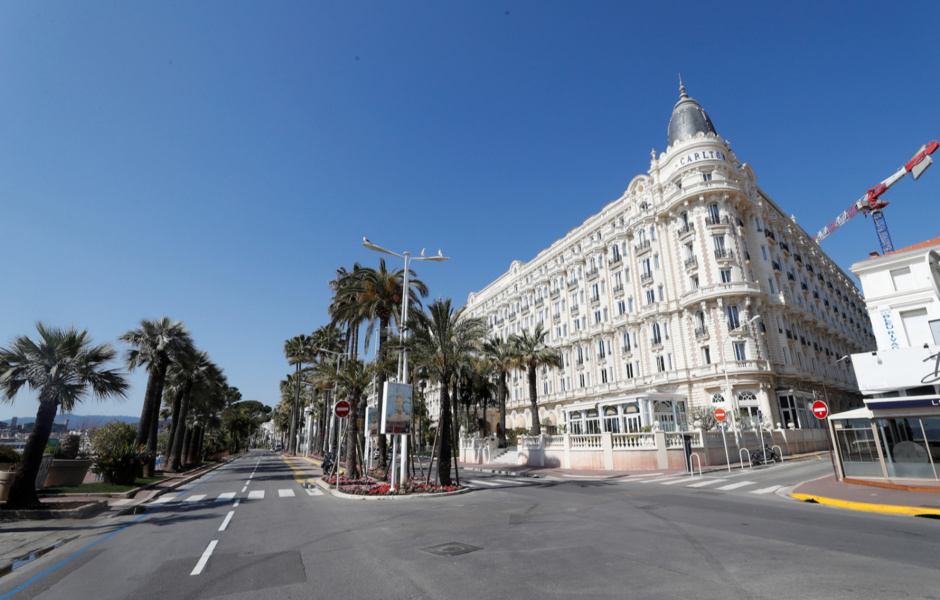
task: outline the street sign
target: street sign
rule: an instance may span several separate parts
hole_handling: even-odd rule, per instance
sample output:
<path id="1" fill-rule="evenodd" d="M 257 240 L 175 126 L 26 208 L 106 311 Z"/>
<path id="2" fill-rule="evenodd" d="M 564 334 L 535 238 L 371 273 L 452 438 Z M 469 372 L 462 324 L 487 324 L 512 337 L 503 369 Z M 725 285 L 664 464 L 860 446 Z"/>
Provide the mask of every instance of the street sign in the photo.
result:
<path id="1" fill-rule="evenodd" d="M 339 418 L 343 418 L 349 415 L 350 411 L 350 406 L 348 402 L 344 400 L 339 400 L 334 406 L 334 414 Z"/>
<path id="2" fill-rule="evenodd" d="M 814 415 L 817 419 L 825 419 L 828 415 L 829 410 L 827 405 L 824 401 L 816 400 L 812 405 L 812 411 Z"/>
<path id="3" fill-rule="evenodd" d="M 726 417 L 726 412 L 724 409 L 718 408 L 716 410 L 715 408 L 714 416 L 717 421 L 721 422 L 725 421 Z"/>

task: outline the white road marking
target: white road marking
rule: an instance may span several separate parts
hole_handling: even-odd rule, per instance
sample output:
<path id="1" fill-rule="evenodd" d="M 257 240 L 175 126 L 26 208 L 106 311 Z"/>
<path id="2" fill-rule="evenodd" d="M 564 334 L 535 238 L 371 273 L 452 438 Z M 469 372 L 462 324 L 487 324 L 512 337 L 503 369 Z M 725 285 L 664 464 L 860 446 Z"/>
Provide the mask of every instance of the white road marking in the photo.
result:
<path id="1" fill-rule="evenodd" d="M 306 488 L 306 492 L 311 496 L 319 496 L 323 495 L 323 491 L 317 487 L 313 487 L 309 488 Z"/>
<path id="2" fill-rule="evenodd" d="M 234 514 L 234 511 L 229 511 L 226 517 L 218 530 L 219 531 L 223 531 L 226 529 Z"/>
<path id="3" fill-rule="evenodd" d="M 279 497 L 294 497 L 295 493 L 293 489 L 279 489 L 278 492 Z"/>
<path id="4" fill-rule="evenodd" d="M 176 498 L 174 496 L 166 495 L 160 497 L 153 501 L 154 504 L 161 504 L 166 503 L 175 499 Z"/>
<path id="5" fill-rule="evenodd" d="M 191 576 L 198 575 L 202 572 L 206 565 L 212 553 L 218 542 L 218 540 L 212 540 L 199 560 L 195 567 L 191 573 Z"/>
<path id="6" fill-rule="evenodd" d="M 686 482 L 693 481 L 697 479 L 690 476 L 686 476 L 677 479 L 667 480 L 661 480 L 656 482 L 662 485 L 671 485 Z"/>
<path id="7" fill-rule="evenodd" d="M 203 500 L 207 496 L 204 494 L 200 495 L 194 495 L 190 496 L 183 501 L 189 503 L 196 502 Z"/>
<path id="8" fill-rule="evenodd" d="M 686 486 L 689 487 L 703 487 L 726 481 L 725 479 L 708 479 Z"/>
<path id="9" fill-rule="evenodd" d="M 499 482 L 504 484 L 515 485 L 520 485 L 526 482 L 521 481 L 517 481 L 506 479 L 492 479 L 491 481 Z"/>
<path id="10" fill-rule="evenodd" d="M 659 483 L 676 479 L 677 480 L 682 480 L 687 479 L 687 476 L 677 477 L 673 475 L 668 476 L 639 480 L 636 482 L 641 483 Z"/>
<path id="11" fill-rule="evenodd" d="M 490 481 L 478 480 L 468 480 L 468 483 L 476 485 L 491 486 L 496 486 L 500 485 L 498 483 L 494 483 Z"/>
<path id="12" fill-rule="evenodd" d="M 237 507 L 239 505 L 240 501 L 240 499 L 236 499 L 233 505 L 233 507 Z"/>
<path id="13" fill-rule="evenodd" d="M 265 494 L 265 490 L 254 490 L 250 492 L 249 493 L 248 498 L 251 499 L 263 499 Z"/>
<path id="14" fill-rule="evenodd" d="M 767 494 L 775 491 L 784 487 L 785 486 L 779 485 L 769 487 L 753 491 L 749 493 L 760 494 Z"/>
<path id="15" fill-rule="evenodd" d="M 228 501 L 233 499 L 235 495 L 235 492 L 228 492 L 220 494 L 215 501 L 217 502 Z"/>
<path id="16" fill-rule="evenodd" d="M 244 493 L 247 489 L 248 486 L 246 485 L 242 488 L 241 492 Z"/>
<path id="17" fill-rule="evenodd" d="M 639 475 L 629 476 L 620 480 L 621 481 L 629 482 L 634 481 L 641 481 L 645 479 L 651 479 L 649 478 L 659 477 L 663 475 L 663 473 L 651 473 L 649 474 L 645 474 Z"/>
<path id="18" fill-rule="evenodd" d="M 749 481 L 742 481 L 720 487 L 719 490 L 731 490 L 746 486 L 755 484 L 757 482 Z"/>

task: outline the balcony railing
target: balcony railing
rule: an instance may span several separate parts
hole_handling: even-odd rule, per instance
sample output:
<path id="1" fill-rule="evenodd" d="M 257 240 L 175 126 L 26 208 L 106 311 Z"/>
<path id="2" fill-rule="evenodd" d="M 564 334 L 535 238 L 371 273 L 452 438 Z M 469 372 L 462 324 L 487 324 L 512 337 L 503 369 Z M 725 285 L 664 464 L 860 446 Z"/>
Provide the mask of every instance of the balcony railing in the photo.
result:
<path id="1" fill-rule="evenodd" d="M 697 264 L 697 258 L 696 256 L 692 256 L 685 259 L 685 268 L 688 269 L 694 268 Z"/>
<path id="2" fill-rule="evenodd" d="M 694 231 L 694 223 L 687 223 L 680 227 L 677 231 L 677 235 L 680 237 L 684 236 Z"/>
<path id="3" fill-rule="evenodd" d="M 696 339 L 700 339 L 708 336 L 708 331 L 707 327 L 703 326 L 695 329 L 695 335 Z"/>
<path id="4" fill-rule="evenodd" d="M 599 272 L 599 268 L 595 268 L 588 270 L 585 275 L 588 280 L 596 278 Z"/>
<path id="5" fill-rule="evenodd" d="M 613 293 L 616 295 L 622 294 L 624 292 L 624 288 L 623 285 L 617 285 L 613 287 Z"/>
<path id="6" fill-rule="evenodd" d="M 640 278 L 641 283 L 647 283 L 651 281 L 653 277 L 652 273 L 641 273 Z"/>
<path id="7" fill-rule="evenodd" d="M 644 240 L 635 246 L 635 250 L 638 254 L 646 251 L 650 249 L 651 245 L 650 240 Z"/>
<path id="8" fill-rule="evenodd" d="M 715 249 L 714 254 L 716 259 L 732 259 L 734 255 L 731 250 L 723 249 Z"/>

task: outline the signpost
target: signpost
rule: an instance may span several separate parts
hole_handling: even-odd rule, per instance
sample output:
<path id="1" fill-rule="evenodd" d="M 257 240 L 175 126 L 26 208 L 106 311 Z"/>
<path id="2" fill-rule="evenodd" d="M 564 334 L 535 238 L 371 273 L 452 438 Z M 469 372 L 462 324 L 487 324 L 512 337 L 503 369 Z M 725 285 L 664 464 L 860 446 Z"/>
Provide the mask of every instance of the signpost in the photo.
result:
<path id="1" fill-rule="evenodd" d="M 334 465 L 334 470 L 336 474 L 336 480 L 337 492 L 339 489 L 339 484 L 340 476 L 339 467 L 342 448 L 343 437 L 345 437 L 346 429 L 344 426 L 340 435 L 337 446 L 337 450 Z M 334 405 L 334 415 L 340 419 L 347 417 L 350 413 L 350 405 L 348 401 L 344 400 L 339 400 Z"/>
<path id="2" fill-rule="evenodd" d="M 716 408 L 714 414 L 715 419 L 720 423 L 720 428 L 722 433 L 722 437 L 726 460 L 726 464 L 728 472 L 731 473 L 730 461 L 726 439 L 725 432 L 725 422 L 727 415 L 725 410 L 721 408 Z"/>
<path id="3" fill-rule="evenodd" d="M 818 400 L 812 404 L 812 411 L 814 415 L 817 419 L 823 420 L 828 416 L 829 410 L 827 405 L 824 401 Z"/>
<path id="4" fill-rule="evenodd" d="M 334 406 L 334 414 L 339 418 L 344 418 L 348 416 L 350 411 L 350 406 L 348 402 L 344 400 L 339 400 Z"/>

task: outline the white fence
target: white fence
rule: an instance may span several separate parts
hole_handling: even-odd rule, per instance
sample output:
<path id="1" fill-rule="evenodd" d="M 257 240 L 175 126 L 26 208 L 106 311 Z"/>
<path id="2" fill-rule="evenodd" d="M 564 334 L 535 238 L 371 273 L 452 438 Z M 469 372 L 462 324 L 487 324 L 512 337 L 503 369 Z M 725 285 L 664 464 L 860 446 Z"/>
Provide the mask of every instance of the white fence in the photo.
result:
<path id="1" fill-rule="evenodd" d="M 685 441 L 689 439 L 692 453 L 696 455 L 703 466 L 726 465 L 724 444 L 721 431 L 662 432 L 648 433 L 614 434 L 607 432 L 601 434 L 520 436 L 517 443 L 519 464 L 590 470 L 645 470 L 686 468 Z M 824 429 L 808 429 L 786 430 L 763 430 L 763 443 L 769 446 L 778 446 L 785 457 L 829 450 Z M 460 454 L 462 463 L 486 464 L 497 454 L 495 438 L 460 438 Z M 734 464 L 738 462 L 741 449 L 758 450 L 761 446 L 761 431 L 740 431 L 724 433 L 730 460 Z"/>

